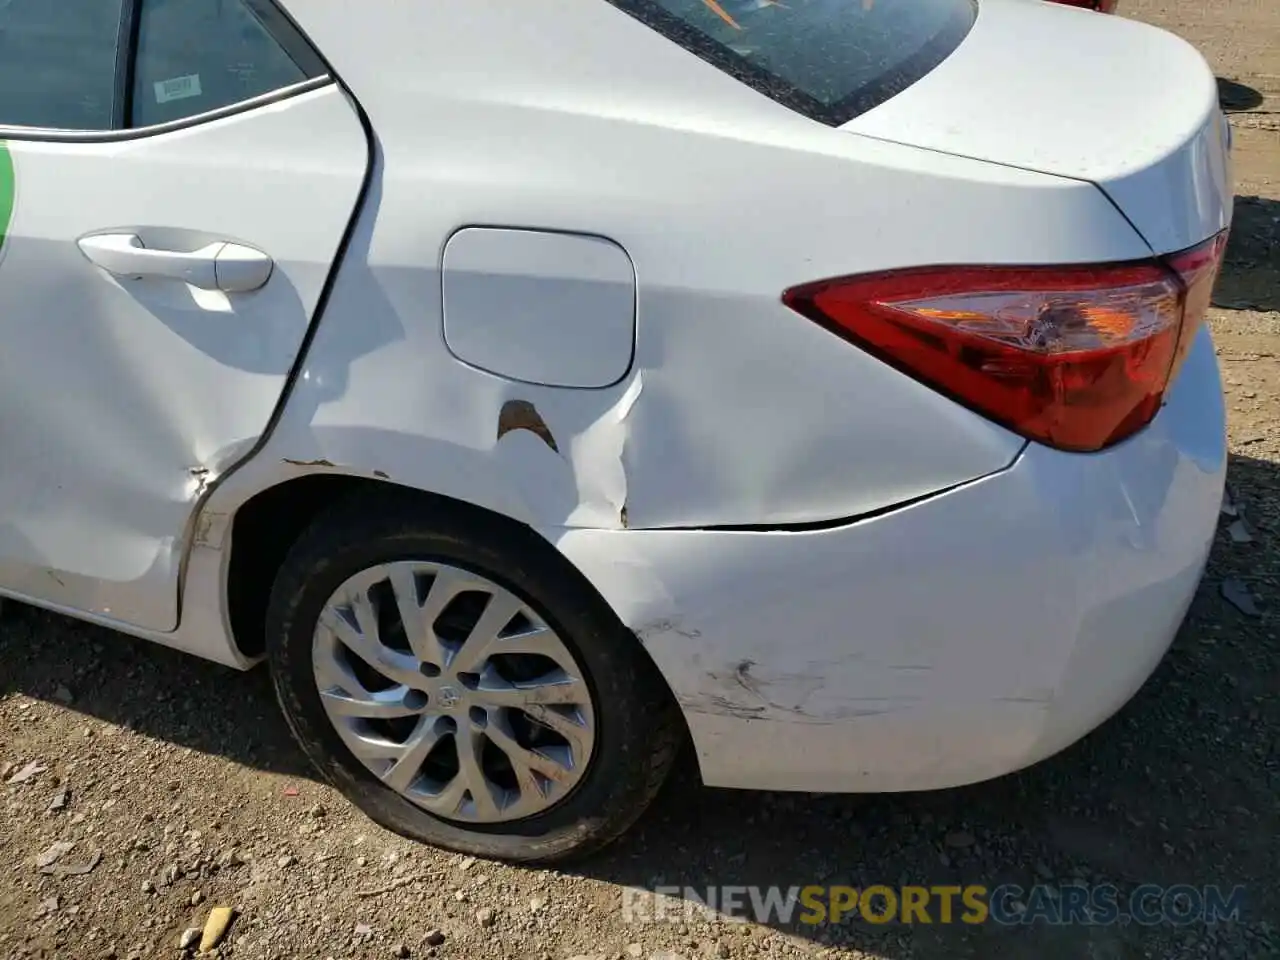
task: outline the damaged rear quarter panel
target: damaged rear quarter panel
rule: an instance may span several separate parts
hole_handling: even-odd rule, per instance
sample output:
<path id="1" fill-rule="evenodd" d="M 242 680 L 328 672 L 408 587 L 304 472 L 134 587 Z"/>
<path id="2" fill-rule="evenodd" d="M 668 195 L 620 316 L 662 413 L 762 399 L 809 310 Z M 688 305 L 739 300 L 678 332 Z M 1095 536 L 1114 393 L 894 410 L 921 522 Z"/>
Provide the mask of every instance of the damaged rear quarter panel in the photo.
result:
<path id="1" fill-rule="evenodd" d="M 476 504 L 538 527 L 609 529 L 813 522 L 875 510 L 1001 469 L 1012 460 L 1023 441 L 855 350 L 781 305 L 777 291 L 701 294 L 640 283 L 635 364 L 624 381 L 601 389 L 551 387 L 508 380 L 457 361 L 442 343 L 438 269 L 429 262 L 417 268 L 375 265 L 369 259 L 380 238 L 398 246 L 404 224 L 379 213 L 392 203 L 378 194 L 405 187 L 382 170 L 371 209 L 362 217 L 301 377 L 260 460 L 295 465 L 324 461 L 336 470 L 377 477 Z M 546 349 L 574 349 L 574 343 L 547 343 Z"/>
<path id="2" fill-rule="evenodd" d="M 395 482 L 463 499 L 542 527 L 639 529 L 812 523 L 862 515 L 985 476 L 1010 464 L 1022 439 L 879 362 L 783 306 L 785 289 L 824 278 L 929 264 L 1121 261 L 1150 251 L 1093 185 L 863 138 L 817 124 L 755 93 L 608 5 L 554 5 L 531 34 L 502 4 L 472 4 L 462 18 L 448 4 L 369 7 L 366 30 L 351 32 L 349 6 L 334 0 L 309 0 L 296 15 L 367 112 L 380 152 L 368 200 L 310 355 L 268 456 L 333 462 L 338 469 L 384 472 Z M 590 235 L 617 243 L 632 261 L 637 288 L 635 352 L 627 380 L 598 390 L 519 384 L 460 364 L 444 345 L 441 268 L 448 239 L 471 227 Z M 528 429 L 498 431 L 509 403 L 535 413 L 555 443 Z M 583 350 L 583 344 L 547 339 L 546 351 Z M 570 60 L 552 37 L 579 37 Z"/>

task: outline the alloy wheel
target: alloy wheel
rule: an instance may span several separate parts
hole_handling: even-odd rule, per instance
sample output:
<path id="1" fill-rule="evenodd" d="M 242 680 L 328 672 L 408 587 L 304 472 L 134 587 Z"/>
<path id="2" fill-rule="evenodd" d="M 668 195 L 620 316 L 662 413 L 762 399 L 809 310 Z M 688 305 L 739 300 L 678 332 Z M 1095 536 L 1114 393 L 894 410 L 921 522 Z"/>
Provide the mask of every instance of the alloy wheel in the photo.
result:
<path id="1" fill-rule="evenodd" d="M 587 772 L 595 740 L 595 712 L 584 674 L 566 644 L 535 610 L 504 587 L 479 574 L 439 562 L 405 561 L 374 566 L 348 579 L 326 600 L 315 631 L 312 658 L 316 684 L 327 716 L 352 754 L 385 784 L 438 817 L 473 823 L 504 823 L 544 812 L 564 799 Z"/>

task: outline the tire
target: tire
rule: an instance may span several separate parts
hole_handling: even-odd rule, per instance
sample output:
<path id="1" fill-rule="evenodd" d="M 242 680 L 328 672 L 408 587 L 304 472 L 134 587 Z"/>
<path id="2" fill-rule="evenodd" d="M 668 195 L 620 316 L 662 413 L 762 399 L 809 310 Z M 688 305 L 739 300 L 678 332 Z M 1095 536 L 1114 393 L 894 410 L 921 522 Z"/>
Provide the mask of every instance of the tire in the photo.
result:
<path id="1" fill-rule="evenodd" d="M 410 839 L 470 855 L 516 862 L 549 862 L 590 855 L 623 834 L 651 804 L 671 770 L 686 732 L 668 687 L 636 639 L 577 570 L 531 528 L 478 509 L 395 492 L 379 492 L 346 499 L 318 516 L 289 552 L 273 585 L 267 616 L 267 654 L 276 695 L 295 738 L 319 773 L 375 822 Z M 436 815 L 388 785 L 351 751 L 326 709 L 316 674 L 320 616 L 332 596 L 352 578 L 373 567 L 404 561 L 435 563 L 483 576 L 530 606 L 572 655 L 589 690 L 594 736 L 590 757 L 570 792 L 545 810 L 503 822 L 474 822 Z"/>

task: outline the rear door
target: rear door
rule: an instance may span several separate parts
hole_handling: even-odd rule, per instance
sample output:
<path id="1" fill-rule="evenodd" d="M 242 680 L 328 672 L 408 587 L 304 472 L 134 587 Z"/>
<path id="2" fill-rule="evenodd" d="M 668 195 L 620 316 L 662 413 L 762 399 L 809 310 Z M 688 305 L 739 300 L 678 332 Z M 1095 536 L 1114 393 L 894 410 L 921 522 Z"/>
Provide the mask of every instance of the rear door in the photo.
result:
<path id="1" fill-rule="evenodd" d="M 0 342 L 0 592 L 160 631 L 177 626 L 179 569 L 198 500 L 211 482 L 247 455 L 266 429 L 289 379 L 361 192 L 369 150 L 358 115 L 317 56 L 270 0 L 0 0 Z"/>

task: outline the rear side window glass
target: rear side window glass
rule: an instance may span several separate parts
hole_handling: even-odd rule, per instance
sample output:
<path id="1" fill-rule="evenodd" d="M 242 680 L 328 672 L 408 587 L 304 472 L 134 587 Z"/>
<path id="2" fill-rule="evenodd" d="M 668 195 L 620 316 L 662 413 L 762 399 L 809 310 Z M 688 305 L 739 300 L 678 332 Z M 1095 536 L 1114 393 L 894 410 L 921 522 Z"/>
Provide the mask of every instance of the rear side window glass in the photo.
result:
<path id="1" fill-rule="evenodd" d="M 976 0 L 608 0 L 706 60 L 775 99 L 812 118 L 833 125 L 841 124 L 891 98 L 930 72 L 959 46 L 976 20 Z"/>
<path id="2" fill-rule="evenodd" d="M 0 125 L 92 131 L 110 130 L 115 123 L 117 58 L 124 38 L 124 3 L 120 0 L 0 0 Z"/>
<path id="3" fill-rule="evenodd" d="M 227 106 L 324 74 L 323 64 L 272 4 L 258 0 L 142 0 L 132 101 L 132 127 L 166 123 Z"/>

